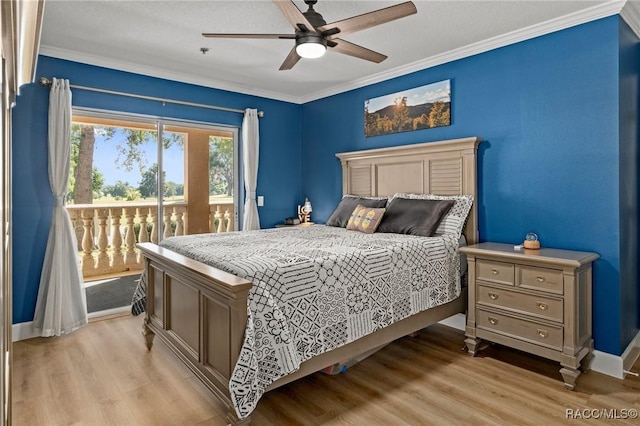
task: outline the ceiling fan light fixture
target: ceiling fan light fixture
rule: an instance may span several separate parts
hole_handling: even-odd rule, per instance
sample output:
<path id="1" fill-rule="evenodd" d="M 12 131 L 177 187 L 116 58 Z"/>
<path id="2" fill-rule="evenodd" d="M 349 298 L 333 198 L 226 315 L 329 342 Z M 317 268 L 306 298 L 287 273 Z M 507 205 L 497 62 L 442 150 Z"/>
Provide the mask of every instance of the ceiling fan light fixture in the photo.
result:
<path id="1" fill-rule="evenodd" d="M 296 53 L 301 57 L 310 59 L 322 57 L 325 53 L 327 48 L 326 40 L 322 37 L 317 35 L 306 35 L 308 36 L 303 36 L 296 39 Z"/>
<path id="2" fill-rule="evenodd" d="M 376 26 L 417 13 L 417 9 L 412 1 L 408 1 L 327 24 L 322 15 L 314 10 L 314 6 L 319 0 L 303 0 L 310 7 L 306 12 L 302 12 L 293 0 L 272 0 L 293 27 L 294 33 L 285 34 L 203 33 L 204 37 L 213 38 L 268 39 L 295 40 L 294 48 L 290 50 L 279 70 L 290 70 L 303 58 L 321 58 L 329 47 L 335 52 L 376 63 L 384 61 L 388 56 L 382 54 L 342 39 L 338 37 Z"/>

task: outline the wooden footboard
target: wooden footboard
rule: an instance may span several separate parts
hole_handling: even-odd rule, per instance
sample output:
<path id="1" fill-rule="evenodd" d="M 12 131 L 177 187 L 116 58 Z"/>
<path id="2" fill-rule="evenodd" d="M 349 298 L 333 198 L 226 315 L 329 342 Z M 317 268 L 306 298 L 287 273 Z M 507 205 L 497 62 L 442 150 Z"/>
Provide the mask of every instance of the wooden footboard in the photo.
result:
<path id="1" fill-rule="evenodd" d="M 147 276 L 147 310 L 144 325 L 144 332 L 149 350 L 155 334 L 178 356 L 227 408 L 227 420 L 232 424 L 249 424 L 249 418 L 239 421 L 233 407 L 228 387 L 230 378 L 242 345 L 247 318 L 247 298 L 251 286 L 250 282 L 150 243 L 138 244 L 142 252 Z M 346 361 L 457 313 L 466 311 L 466 288 L 462 296 L 446 304 L 412 316 L 334 350 L 315 357 L 303 363 L 299 370 L 273 383 L 268 389 L 273 389 L 329 366 Z"/>
<path id="2" fill-rule="evenodd" d="M 251 282 L 150 243 L 142 243 L 137 246 L 142 252 L 147 279 L 147 300 L 144 332 L 149 350 L 155 334 L 178 356 L 227 408 L 229 423 L 242 424 L 236 416 L 230 396 L 228 385 L 242 345 L 247 318 L 247 300 Z"/>

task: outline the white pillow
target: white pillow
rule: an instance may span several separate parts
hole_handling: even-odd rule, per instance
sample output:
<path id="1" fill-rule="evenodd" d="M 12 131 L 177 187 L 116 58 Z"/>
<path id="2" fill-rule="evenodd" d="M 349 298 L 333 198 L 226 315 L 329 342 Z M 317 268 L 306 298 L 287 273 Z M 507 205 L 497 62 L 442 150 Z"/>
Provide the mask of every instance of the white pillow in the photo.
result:
<path id="1" fill-rule="evenodd" d="M 446 195 L 424 194 L 402 193 L 396 193 L 390 200 L 394 198 L 422 199 L 439 200 L 455 200 L 454 204 L 441 221 L 434 234 L 455 234 L 459 239 L 462 234 L 467 217 L 471 209 L 474 200 L 472 195 Z"/>

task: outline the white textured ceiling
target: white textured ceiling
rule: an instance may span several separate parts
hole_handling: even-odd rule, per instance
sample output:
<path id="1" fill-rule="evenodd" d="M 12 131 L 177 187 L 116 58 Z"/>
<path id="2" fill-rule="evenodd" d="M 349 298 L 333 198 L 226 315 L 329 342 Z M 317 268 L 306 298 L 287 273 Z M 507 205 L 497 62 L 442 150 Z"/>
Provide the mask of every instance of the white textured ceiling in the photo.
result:
<path id="1" fill-rule="evenodd" d="M 330 51 L 323 57 L 315 60 L 303 59 L 290 71 L 278 71 L 279 67 L 293 45 L 293 40 L 256 40 L 204 39 L 202 32 L 267 33 L 293 33 L 289 23 L 270 0 L 187 1 L 46 0 L 40 54 L 98 65 L 296 102 L 303 102 L 425 67 L 429 65 L 508 43 L 562 27 L 619 12 L 624 2 L 589 0 L 568 1 L 548 0 L 456 1 L 414 0 L 418 14 L 345 36 L 347 40 L 389 56 L 379 65 Z M 328 23 L 396 4 L 402 1 L 320 0 L 315 7 Z M 298 9 L 307 10 L 304 1 L 295 0 Z M 205 56 L 199 51 L 203 47 L 210 49 Z"/>

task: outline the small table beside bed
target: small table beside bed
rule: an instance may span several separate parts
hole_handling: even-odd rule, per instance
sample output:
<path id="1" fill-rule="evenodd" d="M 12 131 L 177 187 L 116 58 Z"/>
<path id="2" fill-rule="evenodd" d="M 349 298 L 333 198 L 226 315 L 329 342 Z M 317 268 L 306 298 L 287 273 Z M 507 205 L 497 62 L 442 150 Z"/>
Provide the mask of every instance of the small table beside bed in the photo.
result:
<path id="1" fill-rule="evenodd" d="M 341 225 L 291 229 L 284 233 L 275 229 L 217 234 L 202 234 L 168 238 L 159 245 L 148 243 L 138 244 L 145 259 L 144 283 L 147 290 L 138 302 L 145 304 L 144 332 L 149 350 L 156 335 L 183 361 L 228 410 L 227 419 L 231 424 L 247 424 L 262 394 L 311 373 L 355 359 L 386 344 L 467 309 L 466 287 L 461 286 L 459 244 L 461 233 L 469 245 L 478 242 L 477 212 L 473 201 L 477 195 L 476 153 L 480 137 L 460 139 L 336 154 L 342 165 L 344 198 L 328 222 L 355 200 L 385 200 L 389 212 L 395 199 L 453 200 L 434 226 L 435 232 L 431 237 L 387 232 L 366 233 L 346 229 Z"/>

